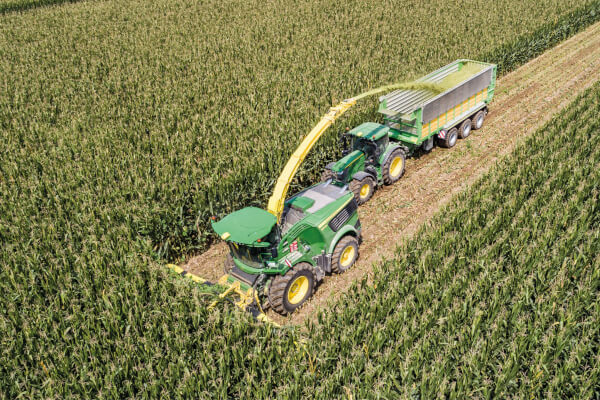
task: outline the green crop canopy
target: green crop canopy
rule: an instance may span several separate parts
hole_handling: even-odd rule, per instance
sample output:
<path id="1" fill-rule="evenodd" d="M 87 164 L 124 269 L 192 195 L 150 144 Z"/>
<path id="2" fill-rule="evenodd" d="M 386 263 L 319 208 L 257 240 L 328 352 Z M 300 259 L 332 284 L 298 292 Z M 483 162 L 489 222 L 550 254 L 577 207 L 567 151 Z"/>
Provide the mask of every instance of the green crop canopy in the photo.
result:
<path id="1" fill-rule="evenodd" d="M 229 214 L 221 220 L 212 224 L 214 231 L 221 236 L 222 239 L 248 245 L 255 245 L 257 240 L 262 238 L 269 234 L 274 226 L 277 222 L 276 216 L 262 209 L 254 207 L 247 207 Z"/>

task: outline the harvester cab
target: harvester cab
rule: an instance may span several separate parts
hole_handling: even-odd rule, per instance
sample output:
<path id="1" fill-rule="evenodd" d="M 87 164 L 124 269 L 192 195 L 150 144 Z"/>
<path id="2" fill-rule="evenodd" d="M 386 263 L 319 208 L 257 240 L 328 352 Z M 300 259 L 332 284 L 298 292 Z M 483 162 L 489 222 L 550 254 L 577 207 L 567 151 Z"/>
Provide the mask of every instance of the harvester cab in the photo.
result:
<path id="1" fill-rule="evenodd" d="M 407 150 L 402 146 L 395 143 L 390 143 L 389 136 L 389 127 L 377 123 L 367 122 L 349 131 L 344 135 L 351 138 L 351 151 L 346 153 L 340 160 L 327 165 L 322 175 L 322 181 L 330 181 L 339 185 L 349 185 L 350 190 L 354 193 L 356 201 L 360 206 L 371 198 L 376 188 L 381 185 L 394 183 L 403 175 Z"/>

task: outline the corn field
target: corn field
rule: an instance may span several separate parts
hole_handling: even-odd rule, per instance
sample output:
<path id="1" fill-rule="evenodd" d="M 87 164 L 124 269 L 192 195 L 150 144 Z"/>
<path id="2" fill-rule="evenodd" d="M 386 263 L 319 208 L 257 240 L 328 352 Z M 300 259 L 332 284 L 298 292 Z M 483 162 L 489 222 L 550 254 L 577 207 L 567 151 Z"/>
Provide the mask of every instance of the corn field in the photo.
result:
<path id="1" fill-rule="evenodd" d="M 3 297 L 3 340 L 0 376 L 7 397 L 42 396 L 48 398 L 88 397 L 299 398 L 429 398 L 597 398 L 600 393 L 600 298 L 600 225 L 599 212 L 600 150 L 595 143 L 600 124 L 600 87 L 598 83 L 449 205 L 398 252 L 396 258 L 378 265 L 372 283 L 358 283 L 302 332 L 253 323 L 248 315 L 231 313 L 233 306 L 207 312 L 207 297 L 194 291 L 187 280 L 172 278 L 155 268 L 148 268 L 143 259 L 130 258 L 110 265 L 92 264 L 97 275 L 78 269 L 62 273 L 64 279 L 58 282 L 50 271 L 44 275 L 32 267 L 26 282 L 18 282 L 18 273 L 8 270 L 0 283 L 11 298 Z M 64 296 L 67 291 L 80 291 L 79 296 Z M 20 335 L 13 329 L 18 326 L 24 328 Z"/>
<path id="2" fill-rule="evenodd" d="M 495 62 L 506 72 L 600 18 L 600 1 L 550 0 L 494 2 L 471 0 L 458 7 L 447 1 L 366 4 L 358 1 L 335 6 L 327 2 L 263 2 L 121 1 L 90 1 L 0 14 L 0 291 L 0 398 L 315 397 L 371 398 L 374 389 L 386 397 L 520 397 L 557 398 L 598 396 L 598 280 L 597 211 L 598 158 L 592 133 L 598 131 L 599 88 L 590 91 L 453 205 L 393 260 L 381 265 L 374 285 L 363 284 L 347 294 L 304 333 L 257 325 L 225 306 L 223 314 L 206 310 L 210 296 L 164 272 L 160 264 L 186 252 L 203 250 L 210 241 L 207 217 L 265 201 L 280 170 L 300 138 L 333 102 L 385 83 L 414 79 L 456 58 L 470 57 Z M 296 185 L 312 181 L 326 161 L 333 159 L 337 139 L 334 131 L 315 149 Z M 339 130 L 375 117 L 366 103 L 339 125 Z"/>

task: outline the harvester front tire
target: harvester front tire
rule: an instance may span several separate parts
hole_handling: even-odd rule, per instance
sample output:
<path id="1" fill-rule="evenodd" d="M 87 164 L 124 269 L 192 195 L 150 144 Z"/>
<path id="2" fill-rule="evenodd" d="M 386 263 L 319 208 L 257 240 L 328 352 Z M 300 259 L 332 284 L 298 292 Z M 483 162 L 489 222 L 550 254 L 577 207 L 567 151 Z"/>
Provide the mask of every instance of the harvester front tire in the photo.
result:
<path id="1" fill-rule="evenodd" d="M 394 183 L 400 179 L 403 175 L 405 170 L 405 166 L 406 156 L 402 149 L 397 149 L 392 151 L 385 161 L 384 163 L 382 172 L 384 184 L 389 185 Z"/>
<path id="2" fill-rule="evenodd" d="M 350 183 L 349 188 L 353 193 L 356 201 L 359 206 L 365 203 L 373 196 L 375 189 L 375 181 L 370 177 L 365 177 L 362 179 L 353 179 Z"/>
<path id="3" fill-rule="evenodd" d="M 470 119 L 466 119 L 461 125 L 459 129 L 459 138 L 464 139 L 468 137 L 470 135 L 472 127 L 472 122 Z"/>
<path id="4" fill-rule="evenodd" d="M 332 257 L 332 271 L 339 274 L 343 273 L 352 267 L 358 257 L 359 251 L 358 252 L 359 244 L 357 239 L 352 236 L 344 236 L 336 245 Z"/>
<path id="5" fill-rule="evenodd" d="M 285 274 L 276 276 L 271 283 L 268 295 L 270 306 L 277 312 L 283 315 L 289 314 L 293 312 L 309 299 L 312 295 L 316 284 L 316 280 L 313 272 L 313 268 L 310 264 L 302 262 L 296 265 Z"/>
<path id="6" fill-rule="evenodd" d="M 453 147 L 456 143 L 458 138 L 458 129 L 456 128 L 451 128 L 446 134 L 445 138 L 439 140 L 439 144 L 440 146 L 445 148 L 449 148 Z"/>
<path id="7" fill-rule="evenodd" d="M 472 121 L 472 129 L 475 130 L 481 129 L 484 123 L 485 118 L 486 114 L 483 110 L 480 110 L 474 117 Z"/>

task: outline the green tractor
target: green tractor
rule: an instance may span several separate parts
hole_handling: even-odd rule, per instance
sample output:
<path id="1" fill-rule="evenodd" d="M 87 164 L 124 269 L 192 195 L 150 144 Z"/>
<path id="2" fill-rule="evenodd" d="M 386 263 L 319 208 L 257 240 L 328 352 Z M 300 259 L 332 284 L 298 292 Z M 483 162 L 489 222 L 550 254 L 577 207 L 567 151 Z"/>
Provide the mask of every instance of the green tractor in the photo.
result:
<path id="1" fill-rule="evenodd" d="M 270 306 L 281 315 L 291 313 L 304 303 L 312 295 L 317 283 L 328 273 L 343 273 L 351 267 L 357 259 L 361 234 L 361 227 L 353 194 L 346 189 L 327 182 L 318 184 L 303 191 L 286 201 L 280 221 L 271 213 L 260 208 L 250 207 L 239 210 L 212 224 L 214 230 L 228 245 L 230 253 L 225 263 L 225 274 L 218 283 L 227 287 L 236 286 L 236 291 L 242 298 L 241 303 L 247 308 L 255 302 L 259 309 Z"/>
<path id="2" fill-rule="evenodd" d="M 389 185 L 394 183 L 401 178 L 404 173 L 406 158 L 408 154 L 408 148 L 396 142 L 390 142 L 388 133 L 390 128 L 380 124 L 370 122 L 362 124 L 346 133 L 343 137 L 350 139 L 350 149 L 344 151 L 344 156 L 339 161 L 328 164 L 322 175 L 322 182 L 332 182 L 343 185 L 348 184 L 355 197 L 356 201 L 360 205 L 368 201 L 372 196 L 377 187 L 384 184 Z"/>

